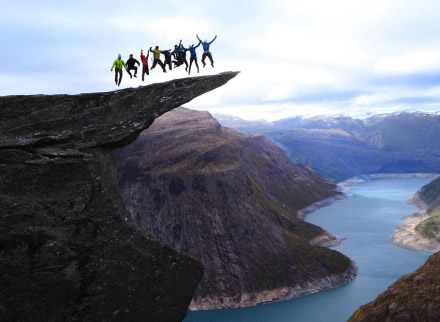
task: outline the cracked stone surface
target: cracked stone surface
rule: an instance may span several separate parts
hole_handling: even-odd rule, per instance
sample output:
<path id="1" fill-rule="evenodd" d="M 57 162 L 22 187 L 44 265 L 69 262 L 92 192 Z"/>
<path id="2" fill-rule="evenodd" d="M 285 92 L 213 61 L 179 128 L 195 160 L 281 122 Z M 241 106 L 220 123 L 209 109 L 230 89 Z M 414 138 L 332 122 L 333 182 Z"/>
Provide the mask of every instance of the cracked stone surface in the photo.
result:
<path id="1" fill-rule="evenodd" d="M 132 220 L 127 212 L 119 194 L 113 149 L 130 143 L 160 115 L 224 84 L 238 74 L 229 72 L 216 75 L 181 79 L 163 83 L 111 92 L 74 95 L 5 96 L 0 99 L 0 320 L 11 321 L 178 321 L 183 319 L 194 292 L 203 274 L 203 269 L 200 263 L 148 238 Z"/>

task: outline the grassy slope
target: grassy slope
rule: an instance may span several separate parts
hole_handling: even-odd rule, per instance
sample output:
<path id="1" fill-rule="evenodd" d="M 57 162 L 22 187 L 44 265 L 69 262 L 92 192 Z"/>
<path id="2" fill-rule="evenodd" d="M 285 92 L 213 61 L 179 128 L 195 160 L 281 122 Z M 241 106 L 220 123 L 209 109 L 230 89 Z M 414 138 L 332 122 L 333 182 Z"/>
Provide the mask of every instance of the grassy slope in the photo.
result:
<path id="1" fill-rule="evenodd" d="M 428 205 L 427 212 L 432 216 L 419 224 L 415 229 L 424 236 L 428 238 L 432 238 L 440 241 L 440 177 L 423 187 L 422 188 L 419 193 L 422 200 Z"/>

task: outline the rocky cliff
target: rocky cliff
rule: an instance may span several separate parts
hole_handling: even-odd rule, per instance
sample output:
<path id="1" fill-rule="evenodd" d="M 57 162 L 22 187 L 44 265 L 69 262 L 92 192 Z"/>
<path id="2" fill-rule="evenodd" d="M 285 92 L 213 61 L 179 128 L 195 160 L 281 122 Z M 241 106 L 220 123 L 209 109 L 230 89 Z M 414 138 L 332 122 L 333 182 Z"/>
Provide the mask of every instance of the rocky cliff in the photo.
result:
<path id="1" fill-rule="evenodd" d="M 440 253 L 436 253 L 429 258 L 425 264 L 413 273 L 401 278 L 377 298 L 372 302 L 363 306 L 353 314 L 349 321 L 379 322 L 386 321 L 440 321 Z"/>
<path id="2" fill-rule="evenodd" d="M 117 151 L 119 185 L 122 197 L 129 211 L 135 220 L 148 234 L 171 247 L 201 261 L 205 268 L 205 274 L 193 298 L 192 309 L 204 309 L 253 305 L 283 297 L 292 297 L 309 294 L 325 288 L 339 286 L 354 278 L 355 270 L 347 257 L 330 249 L 311 246 L 308 242 L 315 237 L 326 233 L 320 228 L 296 218 L 297 211 L 314 202 L 336 194 L 335 186 L 323 180 L 307 167 L 293 164 L 280 149 L 263 136 L 250 136 L 222 126 L 208 113 L 179 108 L 159 118 L 131 144 Z"/>
<path id="3" fill-rule="evenodd" d="M 224 84 L 237 73 L 223 73 L 219 75 L 182 79 L 149 86 L 104 93 L 84 94 L 71 96 L 65 95 L 7 96 L 0 99 L 0 321 L 178 321 L 183 319 L 195 289 L 203 273 L 202 266 L 194 260 L 148 238 L 136 225 L 122 203 L 117 184 L 116 166 L 112 149 L 130 143 L 160 115 L 204 93 Z"/>

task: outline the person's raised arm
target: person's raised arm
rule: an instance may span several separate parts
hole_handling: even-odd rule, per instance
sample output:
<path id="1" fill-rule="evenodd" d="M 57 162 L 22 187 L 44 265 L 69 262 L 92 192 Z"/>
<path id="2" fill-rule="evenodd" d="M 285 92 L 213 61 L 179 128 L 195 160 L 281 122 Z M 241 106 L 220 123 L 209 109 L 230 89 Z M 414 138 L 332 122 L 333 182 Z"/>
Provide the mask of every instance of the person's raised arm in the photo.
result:
<path id="1" fill-rule="evenodd" d="M 194 49 L 195 49 L 200 46 L 201 42 L 199 42 L 197 46 L 194 47 Z"/>
<path id="2" fill-rule="evenodd" d="M 217 38 L 217 34 L 210 43 L 209 41 L 209 44 L 213 43 L 216 39 Z"/>
<path id="3" fill-rule="evenodd" d="M 182 40 L 180 40 L 179 44 L 179 48 L 182 43 Z"/>
<path id="4" fill-rule="evenodd" d="M 141 50 L 141 54 L 140 57 L 142 61 L 146 58 L 145 57 L 143 53 L 143 50 Z"/>
<path id="5" fill-rule="evenodd" d="M 152 47 L 150 47 L 149 52 L 154 52 L 152 49 Z"/>
<path id="6" fill-rule="evenodd" d="M 200 43 L 201 42 L 202 42 L 198 35 L 198 33 L 196 36 Z"/>

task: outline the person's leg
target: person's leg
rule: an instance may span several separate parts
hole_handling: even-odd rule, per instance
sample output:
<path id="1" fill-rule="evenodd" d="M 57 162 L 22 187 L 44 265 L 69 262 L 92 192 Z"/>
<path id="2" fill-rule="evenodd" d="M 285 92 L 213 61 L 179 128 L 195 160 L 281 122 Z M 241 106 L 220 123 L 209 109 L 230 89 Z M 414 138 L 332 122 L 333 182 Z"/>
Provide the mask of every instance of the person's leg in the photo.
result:
<path id="1" fill-rule="evenodd" d="M 134 66 L 134 72 L 135 70 L 134 75 L 134 77 L 137 78 L 137 74 L 138 68 L 137 66 Z"/>
<path id="2" fill-rule="evenodd" d="M 191 67 L 193 62 L 193 58 L 191 55 L 190 59 L 189 68 L 188 75 L 190 75 Z"/>
<path id="3" fill-rule="evenodd" d="M 160 59 L 158 59 L 158 63 L 162 68 L 163 72 L 166 73 L 165 65 L 163 63 Z"/>
<path id="4" fill-rule="evenodd" d="M 205 60 L 206 59 L 207 53 L 204 52 L 202 56 L 201 62 L 203 63 L 203 67 L 207 66 L 206 65 Z"/>
<path id="5" fill-rule="evenodd" d="M 197 68 L 197 72 L 199 73 L 199 68 L 198 63 L 197 56 L 194 56 L 194 61 Z"/>
<path id="6" fill-rule="evenodd" d="M 132 75 L 130 71 L 132 68 L 127 68 L 127 70 L 126 68 L 127 72 L 130 76 L 131 79 L 132 77 Z"/>
<path id="7" fill-rule="evenodd" d="M 142 81 L 144 81 L 144 75 L 146 72 L 146 68 L 147 67 L 143 66 L 142 71 Z"/>
<path id="8" fill-rule="evenodd" d="M 187 57 L 183 57 L 183 62 L 184 62 L 186 66 L 185 71 L 188 71 L 188 62 L 186 58 Z"/>
<path id="9" fill-rule="evenodd" d="M 147 65 L 146 70 L 147 75 L 149 75 L 149 67 Z"/>
<path id="10" fill-rule="evenodd" d="M 208 53 L 207 57 L 208 55 L 208 57 L 211 62 L 211 66 L 214 67 L 214 63 L 213 58 L 211 53 Z"/>
<path id="11" fill-rule="evenodd" d="M 151 68 L 152 71 L 156 66 L 157 64 L 157 59 L 154 59 L 153 64 Z"/>
<path id="12" fill-rule="evenodd" d="M 168 62 L 169 69 L 171 72 L 172 68 L 171 58 Z"/>
<path id="13" fill-rule="evenodd" d="M 122 78 L 123 73 L 121 68 L 119 71 L 119 81 L 118 86 L 120 86 Z"/>
<path id="14" fill-rule="evenodd" d="M 117 86 L 118 80 L 118 68 L 115 68 L 115 83 Z"/>

